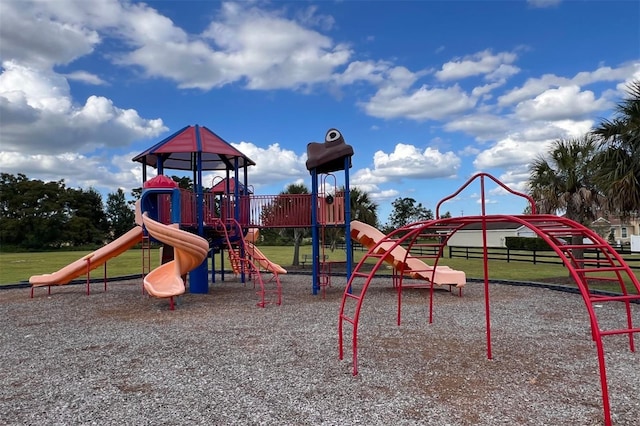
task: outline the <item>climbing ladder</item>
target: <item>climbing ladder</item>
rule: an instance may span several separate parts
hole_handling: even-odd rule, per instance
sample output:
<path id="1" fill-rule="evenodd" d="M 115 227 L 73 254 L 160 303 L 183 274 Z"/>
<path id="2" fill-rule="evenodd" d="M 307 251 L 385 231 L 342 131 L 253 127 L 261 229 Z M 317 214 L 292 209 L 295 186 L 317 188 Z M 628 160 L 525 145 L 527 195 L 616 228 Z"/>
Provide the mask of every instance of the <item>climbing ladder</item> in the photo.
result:
<path id="1" fill-rule="evenodd" d="M 482 223 L 486 232 L 486 224 L 494 222 L 517 223 L 526 226 L 547 242 L 560 258 L 574 280 L 584 300 L 590 319 L 592 338 L 596 344 L 606 425 L 611 425 L 610 408 L 602 336 L 615 335 L 627 335 L 630 351 L 635 351 L 634 334 L 640 332 L 640 327 L 633 324 L 631 303 L 640 303 L 640 283 L 634 273 L 617 252 L 604 240 L 589 228 L 566 218 L 550 215 L 527 215 L 519 216 L 497 215 L 487 215 L 447 219 L 440 219 L 408 225 L 389 234 L 369 250 L 356 267 L 344 291 L 339 312 L 338 332 L 339 338 L 339 358 L 344 359 L 344 324 L 352 324 L 351 346 L 353 375 L 358 375 L 357 346 L 359 317 L 366 292 L 377 271 L 392 252 L 400 247 L 406 250 L 404 261 L 397 261 L 394 266 L 398 272 L 397 279 L 394 283 L 398 289 L 398 324 L 400 324 L 401 292 L 403 280 L 410 265 L 409 255 L 423 259 L 430 259 L 433 263 L 433 275 L 445 243 L 454 233 L 470 224 Z M 595 306 L 611 303 L 622 304 L 624 313 L 619 324 L 613 325 L 608 317 L 606 329 L 597 317 Z M 590 287 L 595 280 L 618 284 L 618 291 L 614 293 L 596 292 Z M 488 288 L 485 287 L 487 326 L 487 355 L 491 359 L 491 350 Z M 428 284 L 431 288 L 429 322 L 432 322 L 433 292 L 433 277 Z M 488 269 L 485 261 L 485 286 L 488 282 Z M 414 270 L 409 271 L 419 275 L 422 271 Z M 371 265 L 373 260 L 374 266 L 370 269 L 363 267 Z M 628 282 L 635 292 L 629 292 Z"/>
<path id="2" fill-rule="evenodd" d="M 563 217 L 537 214 L 535 202 L 529 195 L 512 190 L 490 174 L 480 173 L 473 176 L 454 193 L 442 199 L 436 207 L 436 220 L 414 223 L 394 231 L 372 246 L 356 267 L 345 289 L 340 307 L 338 324 L 339 358 L 343 360 L 344 344 L 344 324 L 352 324 L 353 375 L 358 374 L 357 361 L 357 337 L 359 318 L 365 294 L 373 278 L 385 259 L 392 251 L 404 246 L 415 257 L 414 247 L 421 247 L 423 241 L 432 241 L 436 233 L 444 236 L 440 242 L 432 245 L 434 252 L 434 267 L 442 253 L 442 249 L 447 240 L 456 232 L 471 224 L 481 224 L 482 228 L 484 268 L 484 287 L 487 345 L 487 357 L 491 359 L 491 334 L 488 259 L 486 237 L 487 225 L 491 223 L 516 223 L 527 227 L 546 242 L 562 261 L 576 284 L 584 300 L 590 319 L 592 340 L 596 343 L 603 403 L 605 425 L 611 426 L 611 416 L 602 337 L 612 335 L 628 335 L 630 351 L 635 351 L 634 334 L 640 332 L 640 327 L 633 325 L 631 303 L 640 303 L 640 282 L 629 266 L 607 242 L 589 228 Z M 507 192 L 528 200 L 532 215 L 486 215 L 485 179 L 490 179 Z M 480 180 L 481 215 L 442 219 L 439 215 L 440 207 L 444 202 L 454 198 L 475 180 Z M 620 315 L 620 324 L 610 324 L 611 318 L 600 322 L 594 308 L 605 304 L 619 307 L 622 303 L 624 315 Z M 590 284 L 596 280 L 619 284 L 618 293 L 607 293 L 592 291 Z M 399 273 L 399 289 L 408 266 L 408 255 L 395 266 Z M 431 283 L 429 322 L 432 320 L 433 288 Z M 368 271 L 362 267 L 371 260 L 375 261 L 374 267 Z M 400 309 L 401 297 L 398 301 L 398 324 L 400 321 Z M 632 293 L 627 287 L 631 283 Z M 606 323 L 607 328 L 601 328 Z"/>
<path id="3" fill-rule="evenodd" d="M 276 273 L 268 280 L 264 280 L 259 261 L 262 259 L 256 257 L 255 251 L 251 250 L 244 239 L 241 226 L 235 219 L 231 218 L 224 220 L 216 218 L 213 224 L 215 230 L 224 235 L 225 245 L 228 251 L 231 264 L 235 274 L 241 274 L 246 271 L 252 281 L 259 299 L 256 305 L 263 308 L 272 303 L 279 305 L 281 304 L 281 285 L 279 277 Z"/>

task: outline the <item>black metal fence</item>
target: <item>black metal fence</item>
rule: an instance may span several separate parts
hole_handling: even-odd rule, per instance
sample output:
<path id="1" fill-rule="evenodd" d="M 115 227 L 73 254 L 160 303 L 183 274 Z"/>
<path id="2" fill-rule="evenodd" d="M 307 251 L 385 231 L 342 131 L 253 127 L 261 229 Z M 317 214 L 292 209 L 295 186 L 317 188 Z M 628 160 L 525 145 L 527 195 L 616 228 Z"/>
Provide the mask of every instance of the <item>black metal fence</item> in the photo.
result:
<path id="1" fill-rule="evenodd" d="M 527 262 L 535 264 L 562 264 L 562 261 L 554 251 L 545 251 L 533 250 L 529 251 L 504 248 L 493 247 L 488 249 L 487 254 L 489 260 L 500 260 L 508 262 Z M 483 247 L 459 247 L 447 246 L 448 258 L 483 259 Z M 627 247 L 626 251 L 622 250 L 617 250 L 631 269 L 640 270 L 640 253 L 631 253 Z M 602 255 L 599 250 L 584 250 L 585 258 L 601 259 Z"/>

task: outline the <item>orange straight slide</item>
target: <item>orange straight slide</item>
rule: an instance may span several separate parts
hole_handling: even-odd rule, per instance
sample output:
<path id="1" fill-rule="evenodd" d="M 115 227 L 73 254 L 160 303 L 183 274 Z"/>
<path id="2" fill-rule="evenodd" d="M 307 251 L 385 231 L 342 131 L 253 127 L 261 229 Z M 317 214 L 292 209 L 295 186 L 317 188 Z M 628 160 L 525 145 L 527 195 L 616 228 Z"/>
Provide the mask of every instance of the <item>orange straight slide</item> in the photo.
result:
<path id="1" fill-rule="evenodd" d="M 68 284 L 71 280 L 87 274 L 87 272 L 105 264 L 108 260 L 117 256 L 123 253 L 138 243 L 142 241 L 142 227 L 136 226 L 115 240 L 95 251 L 88 254 L 55 272 L 50 274 L 35 275 L 30 277 L 29 281 L 32 287 Z"/>
<path id="2" fill-rule="evenodd" d="M 382 242 L 387 236 L 376 228 L 363 222 L 356 221 L 352 221 L 350 225 L 351 227 L 351 237 L 369 250 L 377 246 L 377 254 L 386 254 L 385 261 L 390 264 L 396 269 L 403 269 L 405 273 L 413 278 L 421 279 L 429 281 L 433 278 L 434 284 L 439 285 L 454 285 L 460 288 L 466 284 L 466 276 L 464 272 L 451 269 L 447 266 L 437 266 L 435 269 L 421 260 L 408 254 L 405 248 L 399 245 L 394 248 L 392 241 Z M 404 268 L 401 267 L 404 262 Z"/>

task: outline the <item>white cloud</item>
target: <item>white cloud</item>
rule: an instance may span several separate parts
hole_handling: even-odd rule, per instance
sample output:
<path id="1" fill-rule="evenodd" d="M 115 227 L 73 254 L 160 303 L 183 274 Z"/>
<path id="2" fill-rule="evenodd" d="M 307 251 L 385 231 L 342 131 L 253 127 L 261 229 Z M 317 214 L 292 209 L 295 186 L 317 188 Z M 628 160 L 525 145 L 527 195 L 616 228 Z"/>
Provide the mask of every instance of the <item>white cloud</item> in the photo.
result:
<path id="1" fill-rule="evenodd" d="M 385 82 L 385 76 L 391 68 L 391 64 L 385 61 L 352 61 L 343 72 L 335 75 L 333 80 L 342 85 L 347 85 L 352 84 L 358 81 L 366 81 L 376 85 Z"/>
<path id="2" fill-rule="evenodd" d="M 68 84 L 64 77 L 52 71 L 39 70 L 7 61 L 4 65 L 4 71 L 0 76 L 0 124 L 2 128 L 3 141 L 2 149 L 10 151 L 26 150 L 46 154 L 58 154 L 66 152 L 88 152 L 100 146 L 125 146 L 137 139 L 157 136 L 167 130 L 161 119 L 151 120 L 141 118 L 135 110 L 127 110 L 116 107 L 111 101 L 103 97 L 91 96 L 87 99 L 85 105 L 74 105 Z"/>
<path id="3" fill-rule="evenodd" d="M 574 77 L 570 78 L 557 76 L 553 74 L 545 74 L 540 77 L 528 79 L 523 86 L 511 90 L 498 98 L 498 105 L 503 107 L 513 105 L 533 98 L 551 88 L 560 88 L 566 86 L 576 85 L 581 87 L 587 85 L 600 82 L 609 82 L 623 80 L 627 79 L 634 75 L 640 75 L 640 62 L 632 61 L 614 68 L 606 66 L 602 66 L 593 71 L 585 71 L 577 73 Z"/>
<path id="4" fill-rule="evenodd" d="M 485 50 L 466 57 L 445 63 L 440 70 L 435 73 L 435 76 L 442 81 L 458 80 L 477 75 L 485 75 L 486 78 L 492 80 L 506 78 L 519 72 L 519 68 L 515 66 L 511 65 L 517 58 L 516 54 L 508 52 L 502 52 L 494 54 L 489 50 Z"/>
<path id="5" fill-rule="evenodd" d="M 368 102 L 361 104 L 369 115 L 381 118 L 399 118 L 404 117 L 419 121 L 431 119 L 442 119 L 452 115 L 458 114 L 470 109 L 476 104 L 475 99 L 469 96 L 457 85 L 446 88 L 429 88 L 425 85 L 414 91 L 407 93 L 402 88 L 395 86 L 382 87 Z"/>
<path id="6" fill-rule="evenodd" d="M 9 59 L 38 68 L 48 68 L 56 64 L 66 64 L 80 57 L 91 53 L 96 45 L 101 41 L 97 31 L 73 21 L 55 19 L 50 8 L 55 8 L 57 2 L 66 7 L 70 6 L 62 2 L 4 1 L 0 3 L 0 56 L 5 60 Z"/>
<path id="7" fill-rule="evenodd" d="M 532 7 L 541 8 L 546 8 L 553 7 L 558 5 L 563 1 L 561 0 L 527 0 L 528 4 L 532 6 Z"/>
<path id="8" fill-rule="evenodd" d="M 277 12 L 270 12 L 239 3 L 223 3 L 220 14 L 201 35 L 188 35 L 154 10 L 141 6 L 136 15 L 128 15 L 134 29 L 129 36 L 137 45 L 135 50 L 120 58 L 121 64 L 141 66 L 148 76 L 167 78 L 174 81 L 182 88 L 196 88 L 205 90 L 244 80 L 249 89 L 298 88 L 330 80 L 336 68 L 347 63 L 351 55 L 351 49 L 343 44 L 335 43 L 328 37 L 283 17 Z M 323 17 L 323 22 L 330 22 L 329 17 Z M 164 61 L 156 60 L 160 55 Z"/>
<path id="9" fill-rule="evenodd" d="M 556 89 L 549 89 L 534 98 L 522 102 L 517 105 L 515 109 L 516 115 L 523 120 L 555 120 L 572 119 L 584 117 L 597 111 L 604 110 L 607 106 L 607 101 L 601 98 L 597 100 L 593 92 L 589 91 L 581 91 L 579 87 L 574 85 L 560 87 Z"/>
<path id="10" fill-rule="evenodd" d="M 284 182 L 289 183 L 297 179 L 307 179 L 308 173 L 305 166 L 306 158 L 306 153 L 298 155 L 292 150 L 284 149 L 277 143 L 271 144 L 266 149 L 249 142 L 232 143 L 232 145 L 248 157 L 255 161 L 256 165 L 248 168 L 248 176 L 253 185 L 257 188 L 261 187 L 265 183 L 273 184 L 279 182 Z"/>
<path id="11" fill-rule="evenodd" d="M 460 131 L 475 136 L 479 141 L 484 141 L 497 138 L 509 131 L 513 126 L 513 121 L 504 117 L 491 114 L 483 114 L 472 114 L 453 119 L 444 124 L 444 129 L 451 132 Z"/>
<path id="12" fill-rule="evenodd" d="M 93 85 L 106 85 L 107 83 L 98 76 L 94 74 L 84 71 L 76 71 L 69 73 L 63 75 L 69 80 L 78 81 L 88 84 Z"/>
<path id="13" fill-rule="evenodd" d="M 540 154 L 546 152 L 551 141 L 528 141 L 514 140 L 510 136 L 497 142 L 490 148 L 481 152 L 473 162 L 474 166 L 477 170 L 485 170 L 493 168 L 523 166 L 527 164 Z"/>
<path id="14" fill-rule="evenodd" d="M 30 155 L 14 152 L 0 152 L 0 167 L 5 173 L 16 174 L 29 170 L 28 178 L 39 179 L 46 181 L 55 181 L 60 180 L 61 170 L 64 170 L 65 184 L 69 187 L 80 187 L 86 189 L 90 187 L 106 189 L 113 191 L 118 187 L 133 180 L 123 181 L 121 175 L 111 172 L 103 158 L 95 157 L 88 157 L 80 154 L 67 152 L 55 155 L 48 155 L 40 154 Z M 136 186 L 140 186 L 142 181 L 138 181 Z"/>
<path id="15" fill-rule="evenodd" d="M 390 179 L 397 180 L 401 180 L 405 178 L 423 178 L 454 177 L 460 165 L 460 159 L 452 152 L 443 153 L 435 149 L 428 147 L 421 152 L 416 146 L 399 143 L 395 147 L 394 151 L 390 153 L 386 153 L 380 150 L 374 154 L 374 158 L 375 174 L 385 176 Z"/>

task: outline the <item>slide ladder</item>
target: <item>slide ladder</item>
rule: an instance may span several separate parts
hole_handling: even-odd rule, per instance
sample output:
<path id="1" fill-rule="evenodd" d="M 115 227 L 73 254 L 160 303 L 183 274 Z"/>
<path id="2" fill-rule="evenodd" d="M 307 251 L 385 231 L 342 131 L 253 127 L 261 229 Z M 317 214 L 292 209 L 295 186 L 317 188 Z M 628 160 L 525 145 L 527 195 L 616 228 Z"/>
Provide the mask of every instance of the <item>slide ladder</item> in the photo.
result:
<path id="1" fill-rule="evenodd" d="M 229 254 L 230 260 L 233 270 L 241 274 L 243 271 L 249 274 L 259 299 L 256 305 L 263 308 L 272 303 L 279 305 L 281 304 L 281 287 L 279 277 L 275 280 L 271 279 L 265 281 L 262 275 L 260 266 L 255 263 L 262 259 L 253 258 L 249 255 L 250 251 L 250 244 L 245 241 L 243 236 L 242 229 L 238 222 L 234 219 L 230 218 L 224 220 L 217 218 L 213 222 L 214 229 L 224 235 L 225 244 Z"/>
<path id="2" fill-rule="evenodd" d="M 232 270 L 235 275 L 240 275 L 243 271 L 242 255 L 240 247 L 234 242 L 232 247 L 228 248 L 228 253 L 231 266 Z"/>

